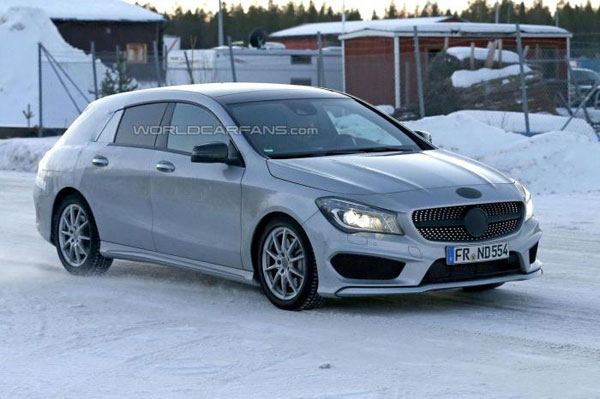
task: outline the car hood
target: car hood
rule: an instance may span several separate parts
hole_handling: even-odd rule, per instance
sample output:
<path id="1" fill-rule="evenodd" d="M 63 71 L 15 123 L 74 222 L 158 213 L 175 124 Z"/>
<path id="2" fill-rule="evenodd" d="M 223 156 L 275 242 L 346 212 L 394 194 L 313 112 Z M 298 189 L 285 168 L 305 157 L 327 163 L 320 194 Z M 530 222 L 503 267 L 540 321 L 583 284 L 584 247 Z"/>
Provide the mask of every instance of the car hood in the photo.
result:
<path id="1" fill-rule="evenodd" d="M 455 186 L 470 186 L 486 184 L 491 185 L 512 183 L 512 181 L 498 171 L 465 157 L 442 150 L 430 150 L 416 153 L 392 154 L 358 154 L 335 156 L 289 159 L 271 159 L 267 162 L 270 173 L 276 178 L 322 190 L 337 193 L 357 194 L 390 193 L 417 190 L 424 190 Z"/>

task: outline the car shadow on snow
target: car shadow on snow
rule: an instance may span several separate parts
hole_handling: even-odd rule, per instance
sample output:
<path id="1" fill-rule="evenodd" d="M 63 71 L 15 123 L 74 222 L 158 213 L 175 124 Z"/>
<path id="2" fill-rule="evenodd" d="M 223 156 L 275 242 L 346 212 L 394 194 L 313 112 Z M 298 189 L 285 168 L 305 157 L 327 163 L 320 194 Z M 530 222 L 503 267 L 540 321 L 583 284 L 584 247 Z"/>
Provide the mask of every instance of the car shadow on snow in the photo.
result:
<path id="1" fill-rule="evenodd" d="M 405 294 L 396 296 L 329 299 L 316 313 L 336 313 L 380 315 L 396 313 L 423 313 L 470 312 L 482 308 L 501 311 L 530 311 L 536 303 L 547 302 L 548 298 L 542 298 L 533 292 L 519 290 L 518 285 L 510 283 L 494 290 L 472 293 L 457 289 L 415 294 Z M 126 261 L 116 261 L 104 277 L 108 279 L 131 280 L 153 284 L 172 285 L 191 290 L 202 289 L 203 293 L 211 295 L 210 289 L 215 289 L 214 295 L 218 296 L 225 292 L 239 297 L 250 296 L 255 300 L 257 296 L 263 298 L 259 287 L 252 286 L 222 278 L 210 276 L 200 272 L 145 263 Z"/>
<path id="2" fill-rule="evenodd" d="M 403 313 L 407 314 L 422 313 L 445 313 L 452 312 L 456 314 L 462 312 L 472 313 L 482 310 L 489 310 L 513 312 L 530 312 L 532 307 L 537 303 L 547 302 L 547 298 L 543 298 L 534 293 L 522 291 L 511 285 L 506 285 L 497 289 L 483 292 L 466 292 L 460 289 L 382 297 L 347 298 L 327 301 L 324 309 L 337 312 L 360 314 L 379 315 Z"/>

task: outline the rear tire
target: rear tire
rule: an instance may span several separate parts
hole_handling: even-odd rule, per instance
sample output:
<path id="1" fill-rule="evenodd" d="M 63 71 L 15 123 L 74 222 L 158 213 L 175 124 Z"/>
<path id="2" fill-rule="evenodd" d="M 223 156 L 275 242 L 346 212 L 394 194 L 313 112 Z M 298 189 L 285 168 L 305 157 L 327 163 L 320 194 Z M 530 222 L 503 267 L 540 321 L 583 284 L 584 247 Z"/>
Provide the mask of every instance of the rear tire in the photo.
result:
<path id="1" fill-rule="evenodd" d="M 112 264 L 112 259 L 100 255 L 100 240 L 96 225 L 91 210 L 84 199 L 80 195 L 72 194 L 65 197 L 58 206 L 53 218 L 54 240 L 59 258 L 65 269 L 71 274 L 81 276 L 97 275 L 106 272 Z"/>
<path id="2" fill-rule="evenodd" d="M 280 309 L 289 310 L 307 310 L 319 307 L 325 300 L 317 294 L 318 282 L 318 271 L 313 251 L 307 236 L 300 226 L 292 220 L 282 217 L 271 220 L 262 230 L 257 251 L 255 255 L 256 269 L 262 289 L 269 300 Z"/>
<path id="3" fill-rule="evenodd" d="M 505 283 L 495 283 L 493 284 L 480 285 L 476 286 L 463 287 L 463 290 L 467 292 L 479 292 L 491 290 L 499 287 L 503 285 Z"/>

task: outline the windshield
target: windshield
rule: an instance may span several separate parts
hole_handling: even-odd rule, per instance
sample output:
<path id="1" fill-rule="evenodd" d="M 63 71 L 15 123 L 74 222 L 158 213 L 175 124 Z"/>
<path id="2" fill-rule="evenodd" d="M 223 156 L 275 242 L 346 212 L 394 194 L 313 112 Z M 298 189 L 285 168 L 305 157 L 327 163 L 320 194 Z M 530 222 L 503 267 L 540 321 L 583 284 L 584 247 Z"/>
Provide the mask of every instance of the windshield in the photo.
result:
<path id="1" fill-rule="evenodd" d="M 396 126 L 375 112 L 353 100 L 349 99 L 304 99 L 278 100 L 231 104 L 229 108 L 241 131 L 256 150 L 267 157 L 276 158 L 315 156 L 367 152 L 390 151 L 419 151 L 420 148 L 416 142 Z"/>

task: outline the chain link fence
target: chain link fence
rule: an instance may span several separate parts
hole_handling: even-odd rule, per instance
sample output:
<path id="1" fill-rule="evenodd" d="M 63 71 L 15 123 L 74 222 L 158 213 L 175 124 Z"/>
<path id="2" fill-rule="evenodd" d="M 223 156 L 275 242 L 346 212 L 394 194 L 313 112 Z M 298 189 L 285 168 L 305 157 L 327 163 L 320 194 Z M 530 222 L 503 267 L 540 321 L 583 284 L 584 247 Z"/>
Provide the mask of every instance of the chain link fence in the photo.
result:
<path id="1" fill-rule="evenodd" d="M 346 52 L 344 66 L 341 48 L 326 48 L 318 50 L 256 50 L 238 47 L 224 47 L 206 50 L 158 51 L 155 45 L 150 48 L 117 48 L 112 52 L 95 52 L 91 44 L 90 51 L 52 51 L 39 46 L 39 98 L 31 100 L 23 113 L 30 126 L 64 130 L 92 100 L 117 92 L 169 85 L 236 81 L 299 84 L 344 89 L 376 105 L 389 105 L 397 119 L 407 120 L 465 110 L 486 111 L 485 117 L 498 127 L 511 122 L 512 131 L 528 134 L 537 133 L 528 126 L 527 117 L 528 113 L 545 113 L 585 119 L 595 127 L 600 126 L 600 97 L 597 87 L 600 77 L 585 75 L 596 66 L 589 58 L 586 63 L 568 59 L 566 49 L 538 40 L 535 45 L 524 41 L 520 47 L 518 38 L 475 43 L 469 40 L 432 41 L 422 37 L 416 52 L 413 41 L 369 40 Z M 522 123 L 516 124 L 509 112 L 523 113 Z M 39 102 L 39 113 L 33 103 Z"/>
<path id="2" fill-rule="evenodd" d="M 578 111 L 578 106 L 584 103 L 589 107 L 600 105 L 592 84 L 577 84 L 575 62 L 568 59 L 565 39 L 560 44 L 554 39 L 521 40 L 517 37 L 489 41 L 469 39 L 418 37 L 418 33 L 414 38 L 401 37 L 384 39 L 378 37 L 362 38 L 360 42 L 351 44 L 346 53 L 346 90 L 361 97 L 376 105 L 386 105 L 394 108 L 394 116 L 404 121 L 428 116 L 443 115 L 462 110 L 474 110 L 487 111 L 486 118 L 495 118 L 494 125 L 499 126 L 515 117 L 507 117 L 508 112 L 524 113 L 522 126 L 518 126 L 517 133 L 534 134 L 528 125 L 527 118 L 528 113 L 545 113 L 581 117 L 590 111 L 584 107 Z M 584 98 L 592 92 L 591 98 Z"/>
<path id="3" fill-rule="evenodd" d="M 154 47 L 150 53 L 147 48 L 117 48 L 113 51 L 96 52 L 92 42 L 88 53 L 80 50 L 58 51 L 39 46 L 38 97 L 36 107 L 29 113 L 28 124 L 38 127 L 39 134 L 59 132 L 67 128 L 89 103 L 98 98 L 121 92 L 170 85 L 225 82 L 254 82 L 279 83 L 326 87 L 342 90 L 341 48 L 325 48 L 317 50 L 254 49 L 230 46 L 204 50 L 179 50 L 168 53 L 164 48 L 162 54 Z"/>

